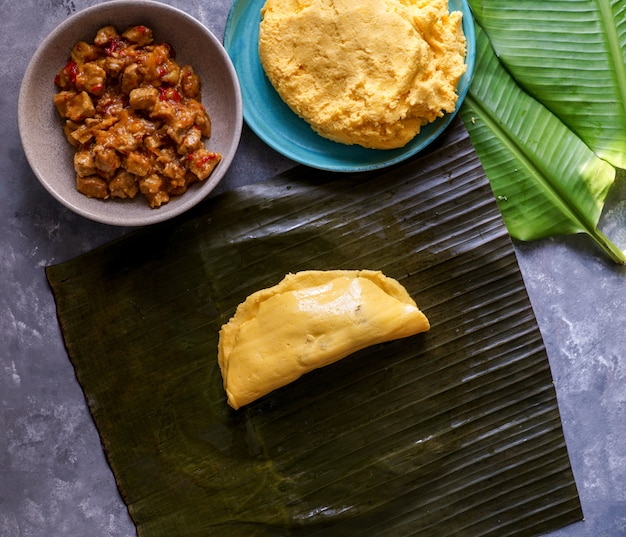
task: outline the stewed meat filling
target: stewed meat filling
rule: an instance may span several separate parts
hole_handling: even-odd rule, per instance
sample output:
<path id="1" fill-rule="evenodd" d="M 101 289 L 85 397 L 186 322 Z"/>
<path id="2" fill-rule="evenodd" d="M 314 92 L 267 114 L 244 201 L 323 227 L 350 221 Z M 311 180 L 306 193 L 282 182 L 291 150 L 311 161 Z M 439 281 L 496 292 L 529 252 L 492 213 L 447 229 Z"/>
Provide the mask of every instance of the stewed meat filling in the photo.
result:
<path id="1" fill-rule="evenodd" d="M 144 26 L 134 26 L 119 34 L 114 26 L 106 26 L 97 31 L 93 43 L 77 42 L 72 49 L 68 61 L 54 79 L 59 90 L 54 97 L 54 105 L 65 121 L 64 132 L 69 142 L 75 147 L 74 166 L 78 190 L 87 196 L 97 198 L 134 198 L 140 191 L 153 209 L 169 201 L 171 197 L 183 194 L 192 184 L 206 179 L 221 160 L 221 154 L 205 149 L 204 140 L 211 136 L 211 120 L 201 101 L 200 79 L 191 66 L 178 64 L 171 46 L 166 43 L 155 43 L 151 29 Z"/>

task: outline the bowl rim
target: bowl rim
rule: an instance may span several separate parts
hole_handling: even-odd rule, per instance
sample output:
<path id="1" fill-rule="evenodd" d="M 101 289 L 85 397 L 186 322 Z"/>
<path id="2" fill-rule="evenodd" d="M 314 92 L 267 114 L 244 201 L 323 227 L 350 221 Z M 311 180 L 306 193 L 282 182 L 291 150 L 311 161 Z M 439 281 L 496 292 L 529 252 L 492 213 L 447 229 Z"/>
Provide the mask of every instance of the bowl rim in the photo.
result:
<path id="1" fill-rule="evenodd" d="M 109 225 L 134 227 L 158 223 L 175 217 L 187 211 L 202 201 L 215 189 L 231 166 L 240 143 L 243 129 L 243 102 L 238 75 L 231 60 L 222 43 L 212 31 L 199 20 L 179 8 L 153 0 L 111 0 L 111 1 L 90 6 L 74 13 L 61 22 L 40 42 L 28 63 L 21 82 L 18 94 L 18 130 L 23 150 L 30 168 L 46 191 L 60 203 L 75 213 L 90 220 Z M 194 26 L 213 43 L 215 52 L 219 57 L 228 76 L 229 89 L 233 90 L 233 106 L 234 116 L 231 134 L 228 138 L 228 145 L 221 153 L 222 159 L 214 172 L 189 195 L 181 195 L 161 207 L 137 214 L 131 210 L 121 215 L 115 211 L 109 215 L 105 210 L 91 209 L 79 203 L 74 203 L 63 196 L 48 179 L 37 156 L 37 146 L 28 138 L 28 98 L 30 91 L 29 86 L 37 70 L 43 63 L 50 47 L 69 30 L 86 21 L 91 21 L 93 17 L 99 13 L 109 13 L 111 9 L 136 9 L 140 7 L 155 10 L 158 15 L 175 15 L 177 19 Z M 105 209 L 107 204 L 97 200 Z M 126 200 L 113 200 L 121 203 Z"/>

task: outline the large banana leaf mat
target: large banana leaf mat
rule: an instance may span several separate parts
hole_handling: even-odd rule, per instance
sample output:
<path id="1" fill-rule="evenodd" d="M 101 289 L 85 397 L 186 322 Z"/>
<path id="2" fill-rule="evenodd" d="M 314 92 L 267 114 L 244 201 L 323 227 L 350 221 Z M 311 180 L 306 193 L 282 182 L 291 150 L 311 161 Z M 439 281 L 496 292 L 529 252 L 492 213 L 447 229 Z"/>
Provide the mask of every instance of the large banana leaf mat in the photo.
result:
<path id="1" fill-rule="evenodd" d="M 121 495 L 141 537 L 416 536 L 537 536 L 583 519 L 564 438 L 548 358 L 509 237 L 487 180 L 462 123 L 457 119 L 434 146 L 411 160 L 391 168 L 342 175 L 299 166 L 273 178 L 215 196 L 183 218 L 138 230 L 78 257 L 46 268 L 67 351 L 84 394 Z M 430 332 L 368 348 L 316 371 L 238 411 L 228 408 L 216 359 L 219 328 L 250 293 L 278 282 L 286 273 L 309 269 L 374 269 L 400 280 L 432 322 Z"/>

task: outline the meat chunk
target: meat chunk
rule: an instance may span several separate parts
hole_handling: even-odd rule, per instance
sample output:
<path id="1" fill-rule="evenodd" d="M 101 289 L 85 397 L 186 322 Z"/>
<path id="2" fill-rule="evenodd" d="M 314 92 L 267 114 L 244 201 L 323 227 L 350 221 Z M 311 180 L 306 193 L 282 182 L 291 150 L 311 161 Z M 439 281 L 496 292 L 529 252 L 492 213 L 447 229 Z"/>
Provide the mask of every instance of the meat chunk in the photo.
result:
<path id="1" fill-rule="evenodd" d="M 97 100 L 96 109 L 100 121 L 111 124 L 110 119 L 119 115 L 127 106 L 126 100 L 123 95 L 119 94 L 115 88 L 106 88 L 102 94 Z"/>
<path id="2" fill-rule="evenodd" d="M 56 93 L 53 98 L 53 101 L 58 113 L 63 117 L 67 117 L 67 107 L 69 102 L 77 95 L 77 91 L 67 90 Z"/>
<path id="3" fill-rule="evenodd" d="M 202 132 L 197 126 L 193 125 L 186 132 L 182 137 L 177 150 L 180 155 L 186 155 L 195 151 L 203 147 L 202 136 Z"/>
<path id="4" fill-rule="evenodd" d="M 161 85 L 161 77 L 167 74 L 167 62 L 171 60 L 172 52 L 171 47 L 165 43 L 161 43 L 157 45 L 151 45 L 149 49 L 147 48 L 142 56 L 141 65 L 141 74 L 145 81 L 151 84 L 154 83 Z"/>
<path id="5" fill-rule="evenodd" d="M 75 83 L 77 88 L 88 92 L 94 95 L 100 95 L 104 92 L 106 79 L 106 72 L 104 69 L 94 62 L 83 64 L 78 70 Z"/>
<path id="6" fill-rule="evenodd" d="M 149 155 L 138 151 L 134 151 L 127 155 L 123 162 L 123 166 L 126 170 L 135 175 L 140 177 L 144 177 L 152 173 L 154 168 L 152 160 Z"/>
<path id="7" fill-rule="evenodd" d="M 194 116 L 185 109 L 180 107 L 177 114 L 172 117 L 165 120 L 167 127 L 166 132 L 176 144 L 181 144 L 188 132 L 194 125 Z"/>
<path id="8" fill-rule="evenodd" d="M 154 132 L 154 125 L 145 119 L 130 114 L 128 110 L 124 110 L 119 116 L 118 121 L 107 130 L 99 131 L 96 136 L 97 142 L 102 145 L 112 148 L 122 154 L 127 154 L 138 149 L 142 144 L 144 137 Z"/>
<path id="9" fill-rule="evenodd" d="M 76 184 L 78 191 L 90 198 L 108 199 L 110 195 L 106 181 L 97 175 L 93 175 L 85 177 L 76 176 Z"/>
<path id="10" fill-rule="evenodd" d="M 78 176 L 82 177 L 86 177 L 91 175 L 95 175 L 97 171 L 94 156 L 92 152 L 87 150 L 83 150 L 81 151 L 77 151 L 74 156 L 74 169 Z"/>
<path id="11" fill-rule="evenodd" d="M 109 184 L 110 193 L 112 197 L 121 198 L 119 199 L 133 198 L 137 195 L 139 188 L 137 184 L 137 177 L 125 170 L 119 170 Z"/>
<path id="12" fill-rule="evenodd" d="M 73 121 L 78 122 L 87 118 L 95 116 L 95 108 L 89 95 L 84 91 L 82 91 L 67 101 L 65 108 L 65 117 L 66 117 Z"/>
<path id="13" fill-rule="evenodd" d="M 74 46 L 70 54 L 71 59 L 78 64 L 82 64 L 96 60 L 99 56 L 97 47 L 88 43 L 84 41 L 78 41 Z"/>
<path id="14" fill-rule="evenodd" d="M 123 58 L 119 58 L 113 55 L 111 55 L 104 58 L 103 63 L 104 68 L 109 74 L 109 76 L 116 80 L 127 64 L 127 61 Z"/>
<path id="15" fill-rule="evenodd" d="M 166 190 L 164 189 L 165 183 L 162 177 L 157 174 L 152 174 L 144 178 L 140 178 L 139 185 L 140 190 L 147 200 L 152 208 L 158 207 L 169 201 L 170 197 Z"/>
<path id="16" fill-rule="evenodd" d="M 210 118 L 206 110 L 202 104 L 198 101 L 194 99 L 188 99 L 187 107 L 191 113 L 193 113 L 194 120 L 194 124 L 200 128 L 202 135 L 208 138 L 211 136 L 211 123 Z"/>
<path id="17" fill-rule="evenodd" d="M 110 25 L 103 27 L 98 30 L 94 39 L 94 44 L 101 47 L 109 44 L 113 39 L 119 35 L 115 26 Z"/>
<path id="18" fill-rule="evenodd" d="M 93 149 L 95 167 L 101 172 L 106 175 L 112 175 L 121 165 L 121 159 L 115 150 L 101 145 L 96 145 Z"/>
<path id="19" fill-rule="evenodd" d="M 175 62 L 170 60 L 166 60 L 159 66 L 157 70 L 161 83 L 173 86 L 177 85 L 180 79 L 181 71 L 179 67 Z"/>
<path id="20" fill-rule="evenodd" d="M 75 146 L 79 147 L 83 146 L 89 142 L 94 136 L 93 131 L 90 127 L 85 124 L 81 124 L 79 125 L 73 122 L 68 120 L 66 123 L 66 134 L 71 144 Z"/>
<path id="21" fill-rule="evenodd" d="M 153 38 L 152 30 L 148 27 L 141 25 L 128 28 L 122 35 L 125 38 L 141 46 L 145 45 L 152 42 Z"/>
<path id="22" fill-rule="evenodd" d="M 121 79 L 121 89 L 123 93 L 128 94 L 134 89 L 139 87 L 142 80 L 140 71 L 138 63 L 132 63 L 126 66 L 122 74 Z"/>
<path id="23" fill-rule="evenodd" d="M 136 88 L 131 91 L 129 97 L 130 106 L 136 110 L 144 110 L 149 112 L 153 109 L 159 98 L 159 93 L 157 89 L 153 87 L 139 87 L 141 88 Z"/>
<path id="24" fill-rule="evenodd" d="M 167 134 L 164 130 L 160 130 L 151 135 L 144 137 L 144 145 L 150 152 L 154 154 L 158 154 L 160 148 L 166 144 L 168 140 Z"/>
<path id="25" fill-rule="evenodd" d="M 172 185 L 177 186 L 184 184 L 187 170 L 183 164 L 177 159 L 177 156 L 173 148 L 168 148 L 160 152 L 162 153 L 160 155 L 156 160 L 158 166 L 161 174 L 169 179 Z"/>
<path id="26" fill-rule="evenodd" d="M 217 153 L 212 152 L 205 149 L 201 149 L 188 155 L 189 167 L 190 171 L 201 180 L 206 179 L 221 160 L 221 156 Z"/>
<path id="27" fill-rule="evenodd" d="M 192 66 L 186 65 L 181 68 L 180 83 L 183 95 L 188 98 L 196 99 L 200 99 L 200 80 Z"/>

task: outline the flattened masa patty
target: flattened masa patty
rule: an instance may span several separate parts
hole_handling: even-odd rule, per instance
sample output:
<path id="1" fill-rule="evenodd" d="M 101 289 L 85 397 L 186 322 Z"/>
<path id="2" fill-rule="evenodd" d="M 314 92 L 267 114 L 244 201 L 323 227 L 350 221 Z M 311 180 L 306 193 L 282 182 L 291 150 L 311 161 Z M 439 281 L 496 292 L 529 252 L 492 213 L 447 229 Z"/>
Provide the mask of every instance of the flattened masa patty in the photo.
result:
<path id="1" fill-rule="evenodd" d="M 457 101 L 456 86 L 465 69 L 465 38 L 462 32 L 460 12 L 448 13 L 447 0 L 420 1 L 414 0 L 358 0 L 311 0 L 307 2 L 296 0 L 267 0 L 263 8 L 259 39 L 259 53 L 262 65 L 271 83 L 293 111 L 305 120 L 322 136 L 341 143 L 379 149 L 401 148 L 418 134 L 422 126 L 447 113 L 453 112 Z"/>

